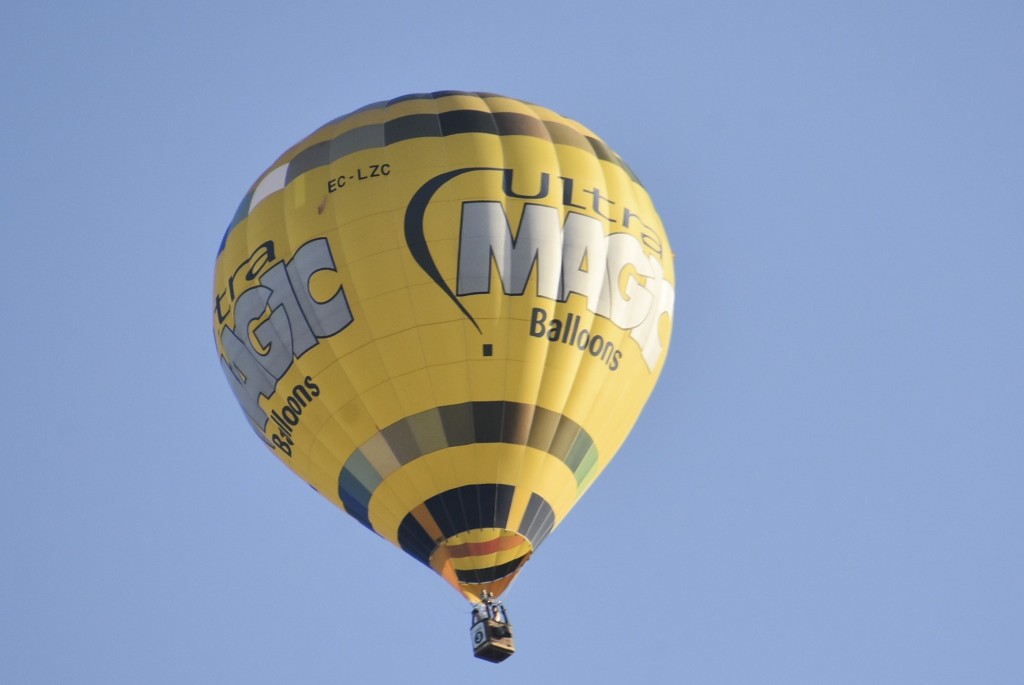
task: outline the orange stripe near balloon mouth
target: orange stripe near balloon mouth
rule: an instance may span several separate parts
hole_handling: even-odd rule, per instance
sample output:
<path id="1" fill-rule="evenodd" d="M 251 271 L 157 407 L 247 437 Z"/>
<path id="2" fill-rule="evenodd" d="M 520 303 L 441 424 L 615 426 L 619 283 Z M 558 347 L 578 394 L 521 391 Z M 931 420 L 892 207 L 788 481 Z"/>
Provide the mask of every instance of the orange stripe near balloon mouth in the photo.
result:
<path id="1" fill-rule="evenodd" d="M 470 542 L 454 545 L 447 545 L 447 550 L 450 557 L 456 559 L 491 554 L 516 548 L 526 540 L 518 535 L 510 535 L 497 538 L 493 540 L 484 542 Z"/>
<path id="2" fill-rule="evenodd" d="M 429 566 L 454 588 L 471 601 L 478 602 L 485 591 L 496 597 L 504 592 L 533 553 L 530 543 L 520 535 L 512 532 L 494 530 L 500 537 L 491 541 L 440 545 L 430 559 Z M 515 555 L 512 559 L 497 564 L 494 556 L 496 550 Z M 453 549 L 463 565 L 469 562 L 469 568 L 457 568 L 452 553 Z"/>

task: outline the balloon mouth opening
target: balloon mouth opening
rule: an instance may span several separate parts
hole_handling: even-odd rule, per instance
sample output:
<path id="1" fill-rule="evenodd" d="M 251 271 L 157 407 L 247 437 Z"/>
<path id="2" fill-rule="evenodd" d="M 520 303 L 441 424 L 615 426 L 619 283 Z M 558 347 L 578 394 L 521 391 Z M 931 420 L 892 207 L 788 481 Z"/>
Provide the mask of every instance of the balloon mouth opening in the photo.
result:
<path id="1" fill-rule="evenodd" d="M 471 602 L 479 602 L 485 590 L 495 598 L 504 592 L 533 552 L 533 547 L 529 540 L 518 532 L 499 528 L 482 528 L 462 532 L 448 538 L 438 545 L 430 557 L 429 564 L 444 579 Z"/>

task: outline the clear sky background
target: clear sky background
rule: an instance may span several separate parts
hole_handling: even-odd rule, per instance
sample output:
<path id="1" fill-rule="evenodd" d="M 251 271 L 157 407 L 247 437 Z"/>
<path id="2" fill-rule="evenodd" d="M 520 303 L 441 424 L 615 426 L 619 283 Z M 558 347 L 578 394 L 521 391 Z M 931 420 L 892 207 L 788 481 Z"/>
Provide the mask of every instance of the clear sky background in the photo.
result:
<path id="1" fill-rule="evenodd" d="M 336 2 L 133 3 L 6 0 L 0 20 L 0 312 L 0 456 L 0 683 L 522 683 L 1024 683 L 1024 4 L 1008 2 Z M 213 262 L 220 239 L 243 193 L 280 152 L 328 120 L 370 102 L 438 88 L 492 91 L 542 104 L 588 125 L 630 163 L 654 197 L 676 253 L 677 297 L 672 348 L 660 383 L 622 452 L 505 595 L 520 652 L 498 667 L 471 658 L 468 605 L 436 576 L 328 504 L 282 466 L 253 436 L 219 369 L 211 327 Z"/>

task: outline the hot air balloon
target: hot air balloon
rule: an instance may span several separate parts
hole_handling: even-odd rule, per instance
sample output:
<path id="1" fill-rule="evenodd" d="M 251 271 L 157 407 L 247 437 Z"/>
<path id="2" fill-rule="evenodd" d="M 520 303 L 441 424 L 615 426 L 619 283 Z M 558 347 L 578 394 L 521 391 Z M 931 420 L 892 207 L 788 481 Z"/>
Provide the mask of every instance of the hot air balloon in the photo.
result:
<path id="1" fill-rule="evenodd" d="M 215 267 L 213 322 L 218 352 L 227 381 L 255 432 L 280 461 L 335 505 L 430 569 L 483 611 L 474 612 L 475 642 L 500 646 L 486 659 L 501 660 L 513 649 L 499 596 L 615 455 L 648 398 L 664 364 L 670 336 L 675 279 L 669 242 L 651 200 L 631 168 L 588 128 L 542 107 L 495 94 L 443 91 L 374 103 L 327 123 L 287 151 L 263 173 L 242 200 L 220 244 Z"/>

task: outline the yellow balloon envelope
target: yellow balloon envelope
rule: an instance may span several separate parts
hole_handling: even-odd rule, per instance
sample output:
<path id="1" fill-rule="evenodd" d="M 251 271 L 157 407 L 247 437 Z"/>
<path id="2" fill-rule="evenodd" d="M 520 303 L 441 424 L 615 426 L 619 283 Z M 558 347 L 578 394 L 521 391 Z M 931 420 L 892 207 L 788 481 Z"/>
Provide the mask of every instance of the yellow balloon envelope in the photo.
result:
<path id="1" fill-rule="evenodd" d="M 637 418 L 663 366 L 670 335 L 675 279 L 669 242 L 648 194 L 624 161 L 588 129 L 549 110 L 503 96 L 446 91 L 375 103 L 326 124 L 281 156 L 247 192 L 223 239 L 216 261 L 213 321 L 220 359 L 230 386 L 257 434 L 285 465 L 355 519 L 439 574 L 472 602 L 487 592 L 498 596 L 614 456 Z"/>

